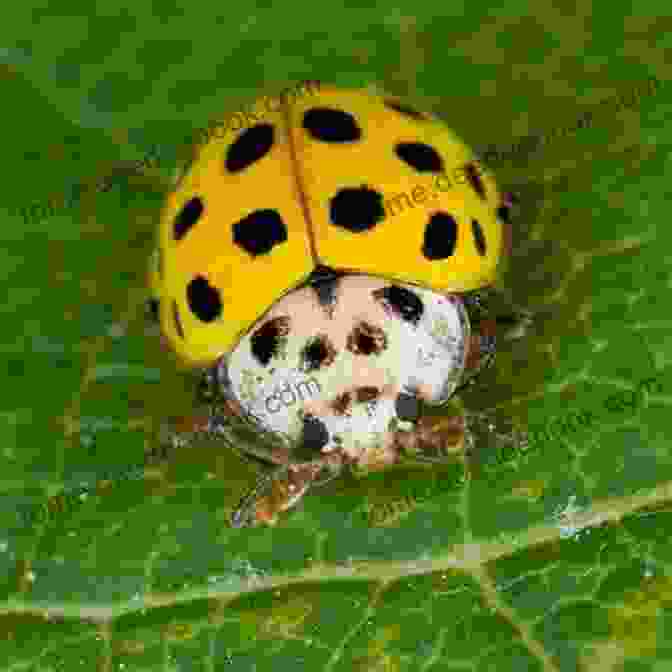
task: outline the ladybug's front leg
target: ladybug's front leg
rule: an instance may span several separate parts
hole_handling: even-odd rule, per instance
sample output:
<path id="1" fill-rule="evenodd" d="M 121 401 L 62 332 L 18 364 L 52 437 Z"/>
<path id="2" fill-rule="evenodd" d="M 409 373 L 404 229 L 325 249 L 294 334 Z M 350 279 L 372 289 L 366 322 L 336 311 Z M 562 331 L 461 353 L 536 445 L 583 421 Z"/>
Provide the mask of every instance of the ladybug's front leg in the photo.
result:
<path id="1" fill-rule="evenodd" d="M 163 426 L 161 440 L 176 445 L 187 445 L 198 438 L 227 439 L 232 420 L 240 411 L 240 407 L 230 400 L 223 398 L 219 392 L 213 369 L 203 371 L 199 380 L 196 397 L 196 405 L 202 412 L 172 418 L 169 426 Z"/>
<path id="2" fill-rule="evenodd" d="M 335 461 L 319 460 L 314 462 L 284 465 L 276 468 L 270 473 L 262 475 L 253 487 L 244 497 L 232 515 L 231 520 L 232 527 L 252 527 L 262 524 L 275 525 L 279 514 L 293 507 L 312 488 L 323 484 L 340 474 L 342 464 Z"/>
<path id="3" fill-rule="evenodd" d="M 462 455 L 465 449 L 467 436 L 465 414 L 458 400 L 452 399 L 443 409 L 441 415 L 426 415 L 419 418 L 412 429 L 408 431 L 397 430 L 393 436 L 393 448 L 396 452 L 400 462 L 419 462 L 440 463 L 453 462 Z"/>

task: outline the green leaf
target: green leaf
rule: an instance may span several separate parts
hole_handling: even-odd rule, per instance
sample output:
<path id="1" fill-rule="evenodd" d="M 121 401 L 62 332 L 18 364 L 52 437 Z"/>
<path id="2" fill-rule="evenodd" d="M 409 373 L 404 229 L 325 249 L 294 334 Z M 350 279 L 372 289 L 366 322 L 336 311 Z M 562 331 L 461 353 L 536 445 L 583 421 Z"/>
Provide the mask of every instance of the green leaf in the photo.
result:
<path id="1" fill-rule="evenodd" d="M 0 257 L 6 289 L 1 345 L 7 368 L 0 400 L 0 670 L 348 670 L 374 672 L 417 670 L 661 672 L 672 667 L 672 520 L 670 276 L 666 128 L 672 102 L 664 55 L 670 40 L 658 7 L 600 2 L 588 6 L 514 2 L 486 10 L 479 3 L 325 4 L 313 6 L 155 2 L 108 6 L 14 3 L 4 14 L 3 87 L 5 173 Z M 162 424 L 195 411 L 195 380 L 159 347 L 158 334 L 143 320 L 147 263 L 166 186 L 189 151 L 187 137 L 262 95 L 275 93 L 306 78 L 350 86 L 376 84 L 442 116 L 474 149 L 501 148 L 491 164 L 503 186 L 520 194 L 512 257 L 502 283 L 515 302 L 534 311 L 528 336 L 499 349 L 497 363 L 462 400 L 480 424 L 465 482 L 462 468 L 400 470 L 332 481 L 272 528 L 241 530 L 228 527 L 229 513 L 257 477 L 257 469 L 216 441 L 156 450 Z M 528 441 L 510 441 L 520 427 L 529 427 Z M 502 430 L 499 438 L 486 428 L 491 421 Z"/>

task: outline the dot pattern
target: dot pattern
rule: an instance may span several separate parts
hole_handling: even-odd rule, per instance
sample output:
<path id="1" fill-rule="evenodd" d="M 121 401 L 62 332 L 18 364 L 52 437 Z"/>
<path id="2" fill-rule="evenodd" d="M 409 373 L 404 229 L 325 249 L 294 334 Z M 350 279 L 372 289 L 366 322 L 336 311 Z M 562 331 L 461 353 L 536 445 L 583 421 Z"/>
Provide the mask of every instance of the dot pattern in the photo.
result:
<path id="1" fill-rule="evenodd" d="M 288 316 L 281 316 L 273 319 L 263 324 L 260 328 L 256 330 L 251 339 L 251 347 L 252 353 L 256 360 L 264 366 L 268 365 L 273 357 L 277 357 L 279 353 L 284 340 L 289 332 L 291 321 Z"/>
<path id="2" fill-rule="evenodd" d="M 337 188 L 333 194 L 326 194 L 330 225 L 353 235 L 365 235 L 387 222 L 384 193 L 369 184 L 353 184 Z M 419 251 L 423 258 L 432 262 L 446 261 L 458 253 L 458 241 L 469 240 L 460 235 L 460 227 L 469 227 L 474 247 L 466 248 L 473 256 L 473 249 L 482 259 L 488 252 L 487 231 L 476 218 L 465 218 L 439 207 L 426 209 L 427 215 Z M 344 151 L 367 140 L 367 134 L 385 133 L 384 127 L 364 124 L 357 114 L 337 105 L 316 104 L 307 108 L 300 117 L 302 130 L 308 138 L 322 144 L 341 145 Z M 290 234 L 281 209 L 257 208 L 236 222 L 222 222 L 223 227 L 230 226 L 232 245 L 253 260 L 270 256 L 288 242 Z M 186 307 L 197 320 L 187 322 L 189 329 L 224 320 L 225 308 L 217 278 L 208 278 L 204 267 L 185 282 L 186 305 L 180 297 L 172 297 L 173 324 L 179 339 L 185 339 L 185 326 L 180 314 L 180 307 Z M 224 175 L 238 175 L 246 173 L 272 156 L 278 141 L 277 122 L 263 121 L 240 131 L 234 141 L 222 150 L 221 164 Z M 439 150 L 427 141 L 405 137 L 389 145 L 390 157 L 399 162 L 400 171 L 434 175 L 444 174 L 447 165 Z M 172 238 L 176 246 L 188 244 L 191 234 L 208 215 L 204 194 L 192 185 L 191 192 L 175 215 L 172 224 Z M 411 125 L 417 124 L 419 130 L 427 123 L 433 122 L 432 118 L 397 100 L 384 98 L 381 105 Z M 412 297 L 396 295 L 394 287 L 384 300 L 387 306 L 412 323 L 421 316 L 421 308 L 414 307 Z M 475 163 L 465 162 L 463 172 L 468 186 L 481 201 L 487 201 L 488 191 Z M 338 279 L 331 277 L 329 281 L 313 283 L 320 302 L 327 311 L 333 303 Z M 367 331 L 364 327 L 362 333 L 351 342 L 353 349 L 366 348 Z M 508 210 L 499 204 L 495 214 L 503 221 L 508 221 Z M 307 353 L 307 366 L 314 362 L 320 345 Z M 259 351 L 262 358 L 267 356 L 263 338 L 259 336 Z M 267 334 L 267 342 L 277 347 L 278 332 L 273 338 Z M 255 275 L 251 265 L 250 280 Z M 320 259 L 314 259 L 319 269 Z"/>
<path id="3" fill-rule="evenodd" d="M 394 152 L 400 159 L 418 172 L 424 172 L 439 173 L 443 172 L 444 166 L 443 160 L 434 148 L 424 143 L 414 142 L 416 143 L 400 143 L 396 145 Z"/>
<path id="4" fill-rule="evenodd" d="M 193 314 L 202 322 L 211 322 L 219 317 L 222 311 L 222 303 L 217 289 L 211 286 L 206 278 L 202 276 L 198 276 L 192 279 L 187 287 L 187 302 Z"/>
<path id="5" fill-rule="evenodd" d="M 387 346 L 387 338 L 385 332 L 379 327 L 364 322 L 359 323 L 348 336 L 346 349 L 354 354 L 363 355 L 380 354 Z"/>
<path id="6" fill-rule="evenodd" d="M 331 199 L 330 210 L 330 217 L 332 224 L 343 228 L 351 232 L 363 232 L 371 229 L 385 218 L 385 213 L 382 194 L 367 187 L 343 188 Z"/>
<path id="7" fill-rule="evenodd" d="M 443 213 L 437 213 L 432 215 L 426 227 L 425 232 L 422 252 L 425 257 L 430 260 L 443 260 L 453 255 L 457 239 L 457 222 L 451 215 Z"/>
<path id="8" fill-rule="evenodd" d="M 318 335 L 307 343 L 301 353 L 302 363 L 302 370 L 308 373 L 330 365 L 334 360 L 336 355 L 336 351 L 333 345 L 325 335 Z"/>
<path id="9" fill-rule="evenodd" d="M 303 126 L 312 138 L 324 142 L 337 143 L 354 142 L 362 139 L 362 130 L 352 115 L 345 111 L 331 108 L 312 108 L 304 114 Z"/>
<path id="10" fill-rule="evenodd" d="M 233 225 L 233 242 L 252 257 L 267 254 L 277 245 L 287 241 L 288 234 L 286 225 L 277 210 L 263 209 L 254 212 Z"/>
<path id="11" fill-rule="evenodd" d="M 200 197 L 193 197 L 183 207 L 175 219 L 173 233 L 175 241 L 180 241 L 196 223 L 202 215 L 204 209 L 203 202 Z"/>
<path id="12" fill-rule="evenodd" d="M 325 319 L 309 285 L 283 297 L 270 311 L 262 323 L 243 337 L 225 361 L 230 381 L 230 393 L 263 428 L 286 441 L 293 457 L 300 461 L 315 459 L 317 449 L 342 450 L 352 459 L 363 458 L 362 447 L 376 445 L 389 430 L 393 417 L 413 421 L 419 412 L 420 397 L 434 404 L 443 402 L 458 385 L 464 365 L 464 341 L 466 318 L 456 302 L 446 301 L 444 296 L 423 288 L 395 283 L 362 275 L 342 278 L 339 290 L 338 320 Z M 253 395 L 248 392 L 250 380 L 256 380 Z"/>
<path id="13" fill-rule="evenodd" d="M 376 291 L 373 294 L 376 300 L 382 302 L 384 306 L 396 316 L 416 326 L 424 313 L 424 306 L 420 297 L 413 291 L 397 285 L 393 285 Z"/>
<path id="14" fill-rule="evenodd" d="M 243 131 L 226 153 L 224 165 L 226 172 L 235 174 L 244 171 L 267 155 L 268 155 L 274 143 L 275 130 L 271 124 L 259 124 Z"/>

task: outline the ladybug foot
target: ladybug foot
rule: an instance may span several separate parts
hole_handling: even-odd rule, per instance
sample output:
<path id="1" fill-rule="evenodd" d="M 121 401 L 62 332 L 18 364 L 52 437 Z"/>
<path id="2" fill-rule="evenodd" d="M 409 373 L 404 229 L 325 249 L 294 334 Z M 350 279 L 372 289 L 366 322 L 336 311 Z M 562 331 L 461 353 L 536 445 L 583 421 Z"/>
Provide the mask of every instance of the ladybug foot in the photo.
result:
<path id="1" fill-rule="evenodd" d="M 514 425 L 511 418 L 502 417 L 492 412 L 481 412 L 477 413 L 470 413 L 468 419 L 468 430 L 472 441 L 472 445 L 468 453 L 471 474 L 478 475 L 482 469 L 486 469 L 497 464 L 502 455 L 516 455 L 519 448 L 527 444 L 527 433 Z"/>
<path id="2" fill-rule="evenodd" d="M 158 299 L 154 298 L 146 299 L 145 306 L 145 317 L 148 322 L 153 325 L 159 324 L 159 303 Z"/>
<path id="3" fill-rule="evenodd" d="M 464 416 L 460 414 L 447 417 L 421 417 L 413 431 L 397 431 L 394 438 L 395 446 L 403 458 L 407 461 L 438 463 L 453 462 L 455 458 L 463 453 L 465 447 L 466 427 Z"/>
<path id="4" fill-rule="evenodd" d="M 173 418 L 168 422 L 162 423 L 159 429 L 158 439 L 158 443 L 164 451 L 169 447 L 174 450 L 190 445 L 197 436 L 206 434 L 209 428 L 209 418 L 206 416 L 183 416 L 185 417 Z"/>
<path id="5" fill-rule="evenodd" d="M 504 316 L 500 316 L 496 320 L 498 328 L 498 333 L 501 337 L 503 341 L 514 341 L 523 338 L 527 333 L 533 322 L 533 314 L 529 311 L 521 311 Z"/>
<path id="6" fill-rule="evenodd" d="M 311 487 L 322 485 L 337 475 L 326 465 L 319 461 L 310 463 L 283 465 L 260 477 L 252 489 L 243 498 L 231 517 L 231 526 L 237 528 L 264 525 L 273 525 L 277 523 L 279 514 L 295 506 Z"/>

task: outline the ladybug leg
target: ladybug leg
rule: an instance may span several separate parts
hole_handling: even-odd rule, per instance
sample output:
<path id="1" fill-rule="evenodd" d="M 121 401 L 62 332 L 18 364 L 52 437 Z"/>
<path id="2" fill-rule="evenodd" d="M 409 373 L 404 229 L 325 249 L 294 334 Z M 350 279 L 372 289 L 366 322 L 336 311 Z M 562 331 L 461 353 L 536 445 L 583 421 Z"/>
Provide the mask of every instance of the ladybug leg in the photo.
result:
<path id="1" fill-rule="evenodd" d="M 529 311 L 518 309 L 518 311 L 507 315 L 499 316 L 496 320 L 497 325 L 503 341 L 509 341 L 518 340 L 524 337 L 533 322 L 533 314 Z"/>
<path id="2" fill-rule="evenodd" d="M 512 418 L 499 415 L 495 410 L 485 412 L 469 413 L 467 418 L 469 434 L 472 442 L 468 453 L 470 474 L 476 479 L 486 466 L 493 464 L 492 457 L 512 456 L 508 459 L 515 457 L 528 442 L 528 433 L 517 426 Z"/>
<path id="3" fill-rule="evenodd" d="M 198 406 L 208 406 L 208 411 L 203 413 L 177 417 L 172 419 L 171 428 L 164 428 L 164 435 L 168 433 L 173 443 L 188 443 L 195 438 L 201 436 L 210 437 L 222 433 L 222 429 L 227 425 L 226 418 L 231 411 L 225 404 L 220 405 L 222 401 L 218 393 L 214 371 L 207 368 L 201 375 L 198 385 L 196 397 Z"/>
<path id="4" fill-rule="evenodd" d="M 159 324 L 160 312 L 160 305 L 159 296 L 157 296 L 159 284 L 160 270 L 160 253 L 157 249 L 150 257 L 148 265 L 149 297 L 145 302 L 145 320 L 153 325 Z"/>
<path id="5" fill-rule="evenodd" d="M 145 318 L 149 323 L 154 325 L 159 323 L 159 308 L 160 304 L 158 299 L 152 297 L 147 299 L 145 303 Z"/>
<path id="6" fill-rule="evenodd" d="M 427 415 L 420 417 L 411 431 L 396 431 L 393 437 L 394 447 L 398 456 L 398 461 L 406 462 L 443 463 L 452 463 L 463 454 L 468 443 L 467 427 L 464 410 L 456 400 L 452 399 L 443 407 L 441 415 Z"/>
<path id="7" fill-rule="evenodd" d="M 287 464 L 276 468 L 270 473 L 262 475 L 253 487 L 243 498 L 231 516 L 231 526 L 236 528 L 257 526 L 263 524 L 276 525 L 279 514 L 295 506 L 311 487 L 319 487 L 340 474 L 340 465 L 334 462 L 328 463 L 322 460 L 312 462 L 297 464 Z"/>

